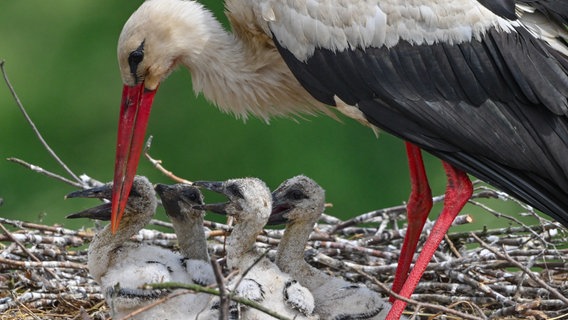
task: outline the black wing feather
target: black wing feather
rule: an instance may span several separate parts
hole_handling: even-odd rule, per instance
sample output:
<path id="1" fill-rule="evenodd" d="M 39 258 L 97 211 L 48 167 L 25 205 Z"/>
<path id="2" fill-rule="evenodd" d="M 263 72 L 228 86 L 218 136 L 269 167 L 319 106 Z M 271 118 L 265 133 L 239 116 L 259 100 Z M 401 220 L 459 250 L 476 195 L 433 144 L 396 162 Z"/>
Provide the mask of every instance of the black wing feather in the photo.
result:
<path id="1" fill-rule="evenodd" d="M 529 5 L 545 15 L 545 16 L 554 21 L 560 25 L 568 25 L 568 1 L 564 0 L 516 0 L 521 4 Z M 492 1 L 490 0 L 482 0 L 485 1 Z"/>
<path id="2" fill-rule="evenodd" d="M 346 103 L 357 106 L 373 124 L 416 145 L 461 169 L 504 190 L 548 214 L 568 227 L 568 85 L 567 58 L 556 52 L 543 42 L 533 38 L 525 29 L 508 33 L 488 30 L 482 40 L 458 44 L 437 43 L 430 45 L 415 45 L 402 41 L 393 48 L 353 48 L 340 52 L 318 48 L 307 61 L 301 62 L 275 41 L 281 54 L 302 85 L 320 101 L 329 104 L 335 94 Z"/>
<path id="3" fill-rule="evenodd" d="M 515 0 L 479 0 L 477 1 L 497 15 L 501 17 L 513 20 L 516 19 L 515 8 Z"/>

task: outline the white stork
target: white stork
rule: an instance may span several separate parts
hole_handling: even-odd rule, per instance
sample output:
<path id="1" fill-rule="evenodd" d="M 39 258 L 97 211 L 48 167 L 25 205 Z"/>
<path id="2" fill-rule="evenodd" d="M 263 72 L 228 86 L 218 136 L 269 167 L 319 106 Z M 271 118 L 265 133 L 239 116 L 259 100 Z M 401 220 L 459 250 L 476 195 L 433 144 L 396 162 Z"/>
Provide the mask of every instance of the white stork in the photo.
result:
<path id="1" fill-rule="evenodd" d="M 263 118 L 285 114 L 329 112 L 328 105 L 369 126 L 387 131 L 406 141 L 411 175 L 412 190 L 408 204 L 409 226 L 393 289 L 405 297 L 410 296 L 427 264 L 451 223 L 471 194 L 472 188 L 466 172 L 490 183 L 528 203 L 568 226 L 568 44 L 568 2 L 564 0 L 283 0 L 226 0 L 226 8 L 233 33 L 227 32 L 208 10 L 195 1 L 169 0 L 147 0 L 126 22 L 118 42 L 118 58 L 124 87 L 119 124 L 115 169 L 112 219 L 113 231 L 117 228 L 137 166 L 153 98 L 160 83 L 180 64 L 191 71 L 194 88 L 225 111 L 244 117 L 250 114 Z M 444 208 L 406 283 L 407 274 L 421 229 L 431 207 L 430 192 L 421 156 L 421 148 L 442 159 L 449 180 Z M 403 310 L 405 304 L 398 300 L 392 308 L 393 318 Z"/>

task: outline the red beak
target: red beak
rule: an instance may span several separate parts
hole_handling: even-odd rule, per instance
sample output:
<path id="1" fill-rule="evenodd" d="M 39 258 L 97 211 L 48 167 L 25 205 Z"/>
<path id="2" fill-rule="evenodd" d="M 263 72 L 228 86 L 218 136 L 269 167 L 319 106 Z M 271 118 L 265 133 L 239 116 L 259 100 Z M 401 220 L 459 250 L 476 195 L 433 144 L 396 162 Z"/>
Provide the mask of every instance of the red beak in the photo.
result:
<path id="1" fill-rule="evenodd" d="M 157 89 L 150 91 L 144 88 L 144 82 L 134 86 L 124 85 L 123 90 L 118 130 L 117 144 L 115 162 L 115 168 L 112 194 L 111 229 L 114 234 L 118 227 L 123 214 L 137 169 L 145 135 L 147 125 L 153 100 Z"/>

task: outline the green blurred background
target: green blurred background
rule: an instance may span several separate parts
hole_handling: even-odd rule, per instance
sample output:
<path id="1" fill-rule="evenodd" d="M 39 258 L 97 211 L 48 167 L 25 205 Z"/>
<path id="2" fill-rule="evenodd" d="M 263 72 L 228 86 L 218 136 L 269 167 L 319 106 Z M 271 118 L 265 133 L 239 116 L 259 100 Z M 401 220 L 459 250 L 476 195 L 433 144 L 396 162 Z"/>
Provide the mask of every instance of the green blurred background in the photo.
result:
<path id="1" fill-rule="evenodd" d="M 324 116 L 301 119 L 274 119 L 268 125 L 256 119 L 250 119 L 245 123 L 221 112 L 193 93 L 189 73 L 183 68 L 173 73 L 161 86 L 156 98 L 148 130 L 154 138 L 151 154 L 176 174 L 191 180 L 203 179 L 216 180 L 246 176 L 258 176 L 273 188 L 286 178 L 302 173 L 318 181 L 327 191 L 327 200 L 335 205 L 327 212 L 345 218 L 375 209 L 400 204 L 407 199 L 409 188 L 407 167 L 403 142 L 384 133 L 377 139 L 371 130 L 343 116 L 341 123 Z M 84 173 L 103 181 L 112 180 L 117 121 L 122 87 L 116 60 L 116 43 L 123 24 L 142 1 L 61 0 L 45 1 L 2 1 L 0 8 L 0 59 L 5 60 L 8 74 L 26 109 L 50 145 L 76 174 Z M 63 196 L 74 188 L 4 160 L 8 157 L 17 157 L 65 176 L 63 171 L 43 148 L 15 104 L 3 81 L 0 86 L 0 194 L 4 201 L 0 216 L 50 224 L 58 223 L 68 227 L 77 227 L 87 223 L 83 221 L 65 221 L 65 215 L 97 203 L 86 200 L 64 200 Z M 440 194 L 444 190 L 445 178 L 439 161 L 427 155 L 426 160 L 434 194 Z M 154 182 L 171 182 L 154 168 L 145 159 L 141 159 L 139 173 L 147 176 Z M 475 212 L 476 230 L 496 219 L 471 207 L 466 212 Z M 202 1 L 226 24 L 221 1 Z"/>

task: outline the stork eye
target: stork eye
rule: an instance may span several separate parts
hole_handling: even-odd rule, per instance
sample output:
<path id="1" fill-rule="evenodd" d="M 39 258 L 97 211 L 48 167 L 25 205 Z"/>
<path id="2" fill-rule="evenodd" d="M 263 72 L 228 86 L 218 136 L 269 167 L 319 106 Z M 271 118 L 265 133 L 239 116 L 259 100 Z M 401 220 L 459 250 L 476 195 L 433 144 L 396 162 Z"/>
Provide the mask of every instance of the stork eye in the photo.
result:
<path id="1" fill-rule="evenodd" d="M 130 53 L 130 55 L 128 57 L 128 62 L 132 73 L 136 73 L 137 68 L 139 63 L 142 62 L 142 61 L 144 57 L 144 52 L 137 49 L 137 50 L 134 51 Z"/>
<path id="2" fill-rule="evenodd" d="M 287 193 L 286 197 L 292 200 L 300 200 L 308 198 L 308 197 L 306 194 L 299 190 L 295 189 L 296 190 L 291 190 L 291 191 Z"/>
<path id="3" fill-rule="evenodd" d="M 128 58 L 129 63 L 132 64 L 138 64 L 143 60 L 144 56 L 144 52 L 142 51 L 137 50 L 132 52 L 131 52 Z"/>
<path id="4" fill-rule="evenodd" d="M 144 41 L 143 41 L 138 48 L 130 53 L 128 57 L 128 63 L 130 68 L 131 74 L 136 75 L 139 63 L 143 61 L 144 57 Z"/>

